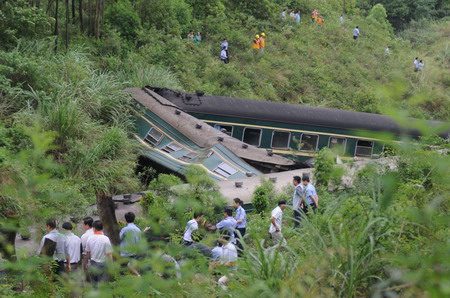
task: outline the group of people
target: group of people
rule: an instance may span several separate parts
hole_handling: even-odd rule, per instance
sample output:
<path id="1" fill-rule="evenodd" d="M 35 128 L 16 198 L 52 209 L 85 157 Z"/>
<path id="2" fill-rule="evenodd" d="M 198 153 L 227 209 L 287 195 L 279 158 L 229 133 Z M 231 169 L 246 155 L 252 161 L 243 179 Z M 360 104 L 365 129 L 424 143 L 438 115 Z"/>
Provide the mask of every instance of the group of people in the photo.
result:
<path id="1" fill-rule="evenodd" d="M 194 31 L 190 31 L 187 35 L 187 39 L 193 40 L 195 44 L 199 44 L 201 42 L 202 38 L 201 32 L 197 32 L 197 34 L 194 34 Z"/>
<path id="2" fill-rule="evenodd" d="M 113 247 L 109 238 L 103 234 L 103 223 L 99 220 L 94 221 L 92 217 L 84 217 L 83 222 L 83 228 L 85 232 L 79 237 L 72 232 L 73 226 L 70 222 L 63 223 L 61 232 L 58 231 L 56 221 L 52 219 L 46 222 L 46 229 L 48 233 L 42 238 L 37 253 L 53 258 L 53 272 L 59 275 L 63 273 L 84 272 L 87 280 L 97 287 L 99 282 L 108 282 L 107 262 L 113 262 Z M 237 269 L 237 259 L 244 254 L 245 243 L 244 238 L 247 227 L 247 216 L 242 200 L 236 197 L 233 201 L 234 211 L 231 206 L 224 207 L 223 219 L 215 225 L 207 225 L 210 231 L 220 230 L 217 244 L 213 249 L 199 242 L 200 238 L 195 235 L 201 226 L 207 226 L 201 212 L 195 212 L 192 219 L 188 221 L 184 230 L 182 243 L 189 249 L 201 253 L 210 259 L 210 269 L 223 268 L 229 269 L 225 274 L 221 274 L 217 281 L 220 286 L 225 288 Z M 144 255 L 137 250 L 142 237 L 142 231 L 134 223 L 136 215 L 132 212 L 127 212 L 124 216 L 126 224 L 119 232 L 121 264 L 126 265 L 133 275 L 140 276 L 140 270 L 137 265 L 137 260 L 141 259 Z M 293 182 L 294 188 L 292 208 L 294 212 L 294 227 L 299 227 L 303 218 L 318 207 L 318 197 L 315 189 L 308 177 L 293 176 Z M 269 235 L 276 245 L 270 246 L 268 250 L 286 246 L 286 241 L 282 235 L 283 212 L 287 206 L 286 200 L 280 200 L 277 207 L 272 210 L 269 225 Z M 169 255 L 164 254 L 160 257 L 167 263 L 173 263 L 176 270 L 176 277 L 181 278 L 180 266 L 176 260 Z M 147 232 L 150 228 L 146 228 L 143 232 Z"/>
<path id="3" fill-rule="evenodd" d="M 266 35 L 263 31 L 260 35 L 258 34 L 255 35 L 255 37 L 252 42 L 253 48 L 255 51 L 255 53 L 263 53 L 265 50 L 265 39 Z"/>
<path id="4" fill-rule="evenodd" d="M 417 56 L 414 60 L 413 64 L 414 66 L 414 72 L 418 72 L 423 70 L 424 68 L 424 64 L 422 59 L 419 60 L 419 59 Z"/>
<path id="5" fill-rule="evenodd" d="M 322 15 L 320 15 L 317 9 L 314 9 L 311 14 L 311 19 L 313 23 L 317 23 L 320 26 L 322 26 L 324 22 Z M 290 10 L 289 17 L 292 22 L 298 25 L 301 21 L 301 12 L 300 10 L 294 11 L 296 10 Z M 286 9 L 282 11 L 281 16 L 282 21 L 285 22 L 287 19 L 287 9 Z"/>

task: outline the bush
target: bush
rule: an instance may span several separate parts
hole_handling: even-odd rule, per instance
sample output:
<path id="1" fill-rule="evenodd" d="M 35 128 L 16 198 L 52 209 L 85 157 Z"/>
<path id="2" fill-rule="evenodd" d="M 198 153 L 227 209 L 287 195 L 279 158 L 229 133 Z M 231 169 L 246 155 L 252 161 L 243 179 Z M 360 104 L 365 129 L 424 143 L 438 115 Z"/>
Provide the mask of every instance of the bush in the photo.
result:
<path id="1" fill-rule="evenodd" d="M 274 187 L 273 183 L 268 180 L 261 179 L 261 185 L 255 188 L 254 192 L 253 193 L 252 204 L 255 211 L 263 217 L 265 216 L 265 211 L 272 205 L 275 193 L 274 192 Z"/>

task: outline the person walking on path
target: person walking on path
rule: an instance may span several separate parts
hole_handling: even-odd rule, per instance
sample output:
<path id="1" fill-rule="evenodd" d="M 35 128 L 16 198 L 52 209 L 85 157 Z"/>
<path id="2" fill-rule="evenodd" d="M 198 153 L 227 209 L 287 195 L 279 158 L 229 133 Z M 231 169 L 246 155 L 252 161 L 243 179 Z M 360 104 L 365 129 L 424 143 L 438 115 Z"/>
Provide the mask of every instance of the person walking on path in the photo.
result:
<path id="1" fill-rule="evenodd" d="M 192 237 L 192 233 L 197 230 L 199 229 L 198 225 L 201 221 L 203 218 L 203 214 L 199 212 L 194 212 L 193 219 L 189 220 L 184 231 L 183 240 L 183 244 L 186 246 L 190 246 L 194 241 Z"/>
<path id="2" fill-rule="evenodd" d="M 287 243 L 286 242 L 281 231 L 282 227 L 282 222 L 283 210 L 285 209 L 286 205 L 286 201 L 284 200 L 280 200 L 277 207 L 271 211 L 270 223 L 269 233 L 271 237 L 275 242 L 275 245 L 269 248 L 268 250 L 271 250 L 280 246 L 285 247 Z"/>
<path id="3" fill-rule="evenodd" d="M 38 255 L 42 255 L 44 256 L 51 257 L 53 261 L 52 268 L 53 272 L 58 275 L 62 274 L 65 270 L 65 260 L 70 261 L 70 256 L 68 253 L 66 245 L 66 237 L 62 234 L 58 232 L 56 222 L 53 218 L 46 221 L 46 226 L 45 228 L 48 233 L 42 238 L 39 246 L 37 252 Z"/>
<path id="4" fill-rule="evenodd" d="M 228 206 L 224 208 L 224 219 L 221 220 L 216 226 L 218 230 L 227 230 L 230 234 L 231 237 L 230 242 L 234 244 L 236 244 L 236 240 L 234 234 L 237 224 L 236 220 L 232 217 L 232 213 L 233 211 L 231 207 Z"/>
<path id="5" fill-rule="evenodd" d="M 195 36 L 194 42 L 195 44 L 199 44 L 201 42 L 202 38 L 201 34 L 202 33 L 198 32 L 197 33 Z"/>
<path id="6" fill-rule="evenodd" d="M 112 262 L 113 260 L 112 253 L 113 251 L 111 243 L 109 238 L 103 234 L 103 224 L 99 219 L 93 222 L 94 234 L 91 236 L 89 238 L 86 245 L 86 252 L 87 256 L 90 261 L 90 279 L 96 289 L 98 287 L 98 283 L 103 282 L 108 282 L 108 275 L 106 263 L 108 260 Z"/>
<path id="7" fill-rule="evenodd" d="M 419 61 L 418 57 L 416 57 L 413 63 L 414 67 L 414 72 L 418 72 L 419 66 Z"/>
<path id="8" fill-rule="evenodd" d="M 264 53 L 265 47 L 265 36 L 266 36 L 264 32 L 260 34 L 262 35 L 261 36 L 259 42 L 260 49 L 260 53 Z"/>
<path id="9" fill-rule="evenodd" d="M 134 224 L 135 216 L 134 212 L 128 212 L 124 215 L 127 225 L 121 229 L 119 236 L 120 240 L 120 253 L 121 257 L 128 259 L 127 265 L 131 272 L 136 276 L 140 276 L 140 274 L 132 263 L 132 260 L 137 258 L 136 246 L 140 243 L 141 239 L 141 230 Z"/>
<path id="10" fill-rule="evenodd" d="M 303 200 L 302 201 L 303 207 L 303 211 L 305 215 L 308 215 L 310 209 L 313 210 L 317 209 L 319 205 L 318 204 L 318 199 L 319 201 L 315 187 L 310 183 L 310 181 L 309 177 L 304 177 L 303 180 L 303 184 L 305 195 Z"/>
<path id="11" fill-rule="evenodd" d="M 300 209 L 301 203 L 303 199 L 304 194 L 304 190 L 303 186 L 301 182 L 301 177 L 299 176 L 294 176 L 293 179 L 294 190 L 293 199 L 294 222 L 294 227 L 297 228 L 300 226 L 301 216 Z"/>
<path id="12" fill-rule="evenodd" d="M 298 24 L 299 24 L 301 20 L 301 16 L 300 11 L 299 9 L 295 15 L 295 23 Z"/>
<path id="13" fill-rule="evenodd" d="M 244 249 L 242 244 L 244 241 L 243 237 L 245 236 L 246 232 L 246 212 L 242 206 L 243 205 L 243 201 L 238 198 L 234 198 L 234 206 L 236 209 L 236 214 L 235 219 L 237 223 L 235 234 L 236 239 L 237 237 L 237 241 L 238 255 L 241 256 L 242 254 Z"/>
<path id="14" fill-rule="evenodd" d="M 92 226 L 94 221 L 92 217 L 85 217 L 83 220 L 83 228 L 85 231 L 81 237 L 82 247 L 82 264 L 83 270 L 87 271 L 87 270 L 89 266 L 89 259 L 87 258 L 86 251 L 87 240 L 94 234 L 94 231 Z"/>
<path id="15" fill-rule="evenodd" d="M 353 39 L 356 40 L 357 40 L 358 36 L 359 38 L 360 33 L 359 26 L 357 26 L 354 28 L 353 35 Z"/>
<path id="16" fill-rule="evenodd" d="M 78 271 L 81 260 L 82 244 L 81 239 L 72 232 L 73 227 L 71 223 L 65 222 L 62 226 L 65 233 L 66 239 L 66 250 L 69 256 L 70 256 L 68 260 L 66 258 L 66 264 L 65 262 L 67 272 L 74 272 Z"/>
<path id="17" fill-rule="evenodd" d="M 260 36 L 257 34 L 253 40 L 253 48 L 255 51 L 256 52 L 260 50 Z"/>

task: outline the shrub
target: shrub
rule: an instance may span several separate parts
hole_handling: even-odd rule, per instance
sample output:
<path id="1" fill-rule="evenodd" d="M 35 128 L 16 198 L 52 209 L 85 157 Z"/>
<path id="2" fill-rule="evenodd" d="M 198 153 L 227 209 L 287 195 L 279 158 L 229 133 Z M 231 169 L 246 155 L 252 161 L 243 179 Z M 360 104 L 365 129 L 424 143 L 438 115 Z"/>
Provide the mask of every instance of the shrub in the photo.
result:
<path id="1" fill-rule="evenodd" d="M 254 192 L 253 193 L 252 204 L 255 211 L 263 217 L 265 216 L 264 212 L 271 206 L 272 201 L 274 197 L 274 187 L 273 183 L 268 180 L 261 179 L 261 185 L 255 188 Z"/>

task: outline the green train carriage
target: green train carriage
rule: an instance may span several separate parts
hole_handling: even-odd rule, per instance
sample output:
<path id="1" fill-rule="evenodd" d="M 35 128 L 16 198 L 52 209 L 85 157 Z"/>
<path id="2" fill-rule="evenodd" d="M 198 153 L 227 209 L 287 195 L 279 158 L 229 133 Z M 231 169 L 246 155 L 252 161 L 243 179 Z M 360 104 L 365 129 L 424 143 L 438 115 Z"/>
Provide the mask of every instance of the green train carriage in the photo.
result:
<path id="1" fill-rule="evenodd" d="M 378 158 L 383 152 L 386 139 L 400 140 L 401 135 L 405 135 L 415 138 L 421 136 L 419 131 L 402 127 L 390 117 L 384 115 L 306 106 L 262 101 L 206 95 L 201 92 L 193 93 L 185 93 L 163 88 L 147 87 L 168 100 L 184 111 L 239 140 L 258 147 L 269 149 L 276 153 L 296 158 L 300 162 L 306 162 L 315 156 L 319 150 L 325 147 L 329 147 L 337 151 L 343 159 L 350 159 L 355 157 L 366 158 Z M 428 121 L 428 125 L 436 126 L 442 123 L 435 121 Z M 390 136 L 382 141 L 378 136 Z M 441 136 L 446 137 L 448 133 L 441 133 Z"/>

